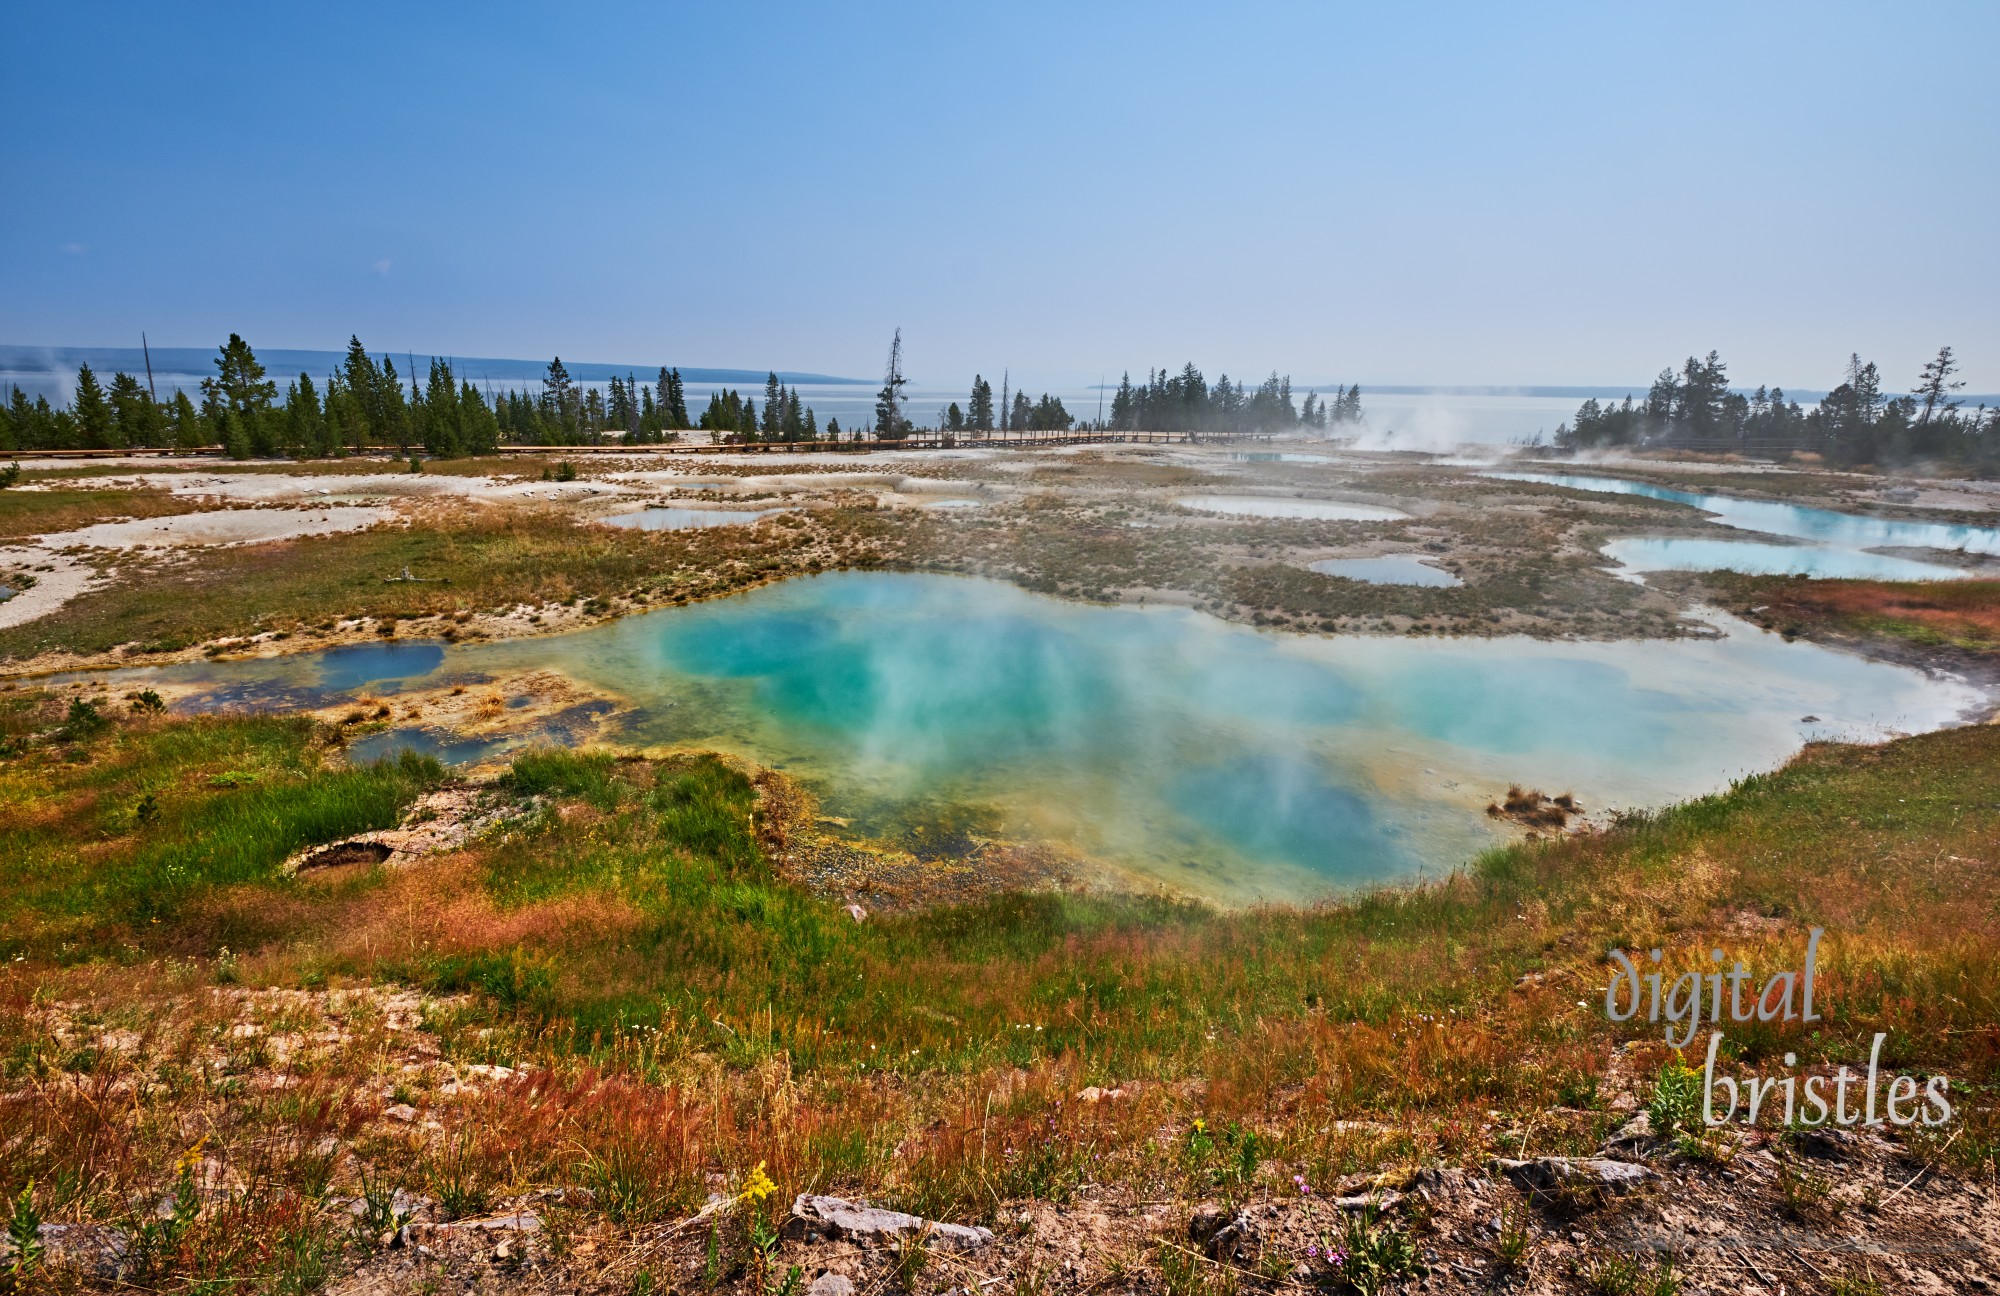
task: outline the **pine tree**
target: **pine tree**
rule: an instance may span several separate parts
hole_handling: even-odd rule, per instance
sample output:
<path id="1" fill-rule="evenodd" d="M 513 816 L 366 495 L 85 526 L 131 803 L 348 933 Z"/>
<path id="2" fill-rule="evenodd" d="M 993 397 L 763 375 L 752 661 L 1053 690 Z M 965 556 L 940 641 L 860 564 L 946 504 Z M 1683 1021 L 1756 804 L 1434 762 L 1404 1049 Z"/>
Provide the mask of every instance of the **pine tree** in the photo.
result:
<path id="1" fill-rule="evenodd" d="M 1064 431 L 1069 429 L 1073 421 L 1060 400 L 1046 393 L 1029 411 L 1027 425 L 1031 430 L 1044 431 Z M 1026 400 L 1023 395 L 1016 398 L 1025 406 Z"/>
<path id="2" fill-rule="evenodd" d="M 787 388 L 783 395 L 784 415 L 783 419 L 784 439 L 789 442 L 796 442 L 808 439 L 804 414 L 796 388 Z"/>
<path id="3" fill-rule="evenodd" d="M 389 438 L 389 423 L 383 391 L 383 378 L 380 370 L 356 336 L 351 336 L 344 367 L 347 386 L 360 416 L 353 430 L 356 453 L 362 452 L 368 444 L 384 444 Z"/>
<path id="4" fill-rule="evenodd" d="M 410 443 L 410 422 L 407 402 L 391 357 L 385 356 L 381 367 L 378 387 L 381 421 L 375 430 L 382 443 L 396 444 L 399 457 L 407 457 Z"/>
<path id="5" fill-rule="evenodd" d="M 212 445 L 215 441 L 213 430 L 206 424 L 184 390 L 176 390 L 173 408 L 173 444 L 177 450 L 192 451 Z"/>
<path id="6" fill-rule="evenodd" d="M 204 399 L 213 407 L 226 413 L 229 419 L 222 429 L 231 453 L 268 454 L 276 452 L 276 430 L 271 426 L 273 405 L 277 395 L 276 384 L 267 378 L 253 351 L 240 335 L 232 333 L 215 360 L 217 375 L 203 380 Z"/>
<path id="7" fill-rule="evenodd" d="M 1963 389 L 1966 384 L 1962 381 L 1951 381 L 1951 375 L 1959 369 L 1950 346 L 1942 346 L 1935 358 L 1925 364 L 1921 372 L 1919 383 L 1912 394 L 1922 398 L 1922 411 L 1917 421 L 1919 426 L 1927 425 L 1935 414 L 1941 411 L 1947 414 L 1955 413 L 1960 403 L 1949 394 Z"/>
<path id="8" fill-rule="evenodd" d="M 609 426 L 622 430 L 625 424 L 626 408 L 628 397 L 623 380 L 614 374 L 609 381 L 609 391 L 607 417 Z"/>
<path id="9" fill-rule="evenodd" d="M 495 414 L 479 391 L 468 379 L 462 382 L 459 397 L 459 428 L 462 452 L 469 454 L 487 454 L 496 449 L 499 443 L 499 429 Z"/>
<path id="10" fill-rule="evenodd" d="M 969 399 L 965 425 L 968 430 L 980 432 L 994 431 L 994 399 L 991 387 L 980 375 L 976 374 Z"/>
<path id="11" fill-rule="evenodd" d="M 767 441 L 778 441 L 783 439 L 783 425 L 784 405 L 782 388 L 775 372 L 769 372 L 765 385 L 765 406 L 761 430 L 763 439 Z"/>
<path id="12" fill-rule="evenodd" d="M 692 426 L 686 404 L 683 381 L 676 367 L 668 375 L 669 389 L 666 414 L 668 427 L 677 430 L 686 430 Z"/>
<path id="13" fill-rule="evenodd" d="M 462 404 L 456 376 L 448 362 L 432 358 L 420 411 L 422 442 L 427 453 L 440 457 L 455 457 L 467 452 L 462 425 Z"/>
<path id="14" fill-rule="evenodd" d="M 164 439 L 165 425 L 164 415 L 147 390 L 135 376 L 119 371 L 114 376 L 108 393 L 116 424 L 115 440 L 120 446 L 158 447 Z"/>
<path id="15" fill-rule="evenodd" d="M 104 449 L 115 448 L 116 428 L 112 409 L 98 380 L 88 363 L 79 366 L 75 394 L 71 407 L 81 448 Z"/>
<path id="16" fill-rule="evenodd" d="M 1121 373 L 1121 383 L 1112 400 L 1110 425 L 1113 429 L 1129 431 L 1137 429 L 1137 416 L 1136 399 L 1128 371 Z"/>
<path id="17" fill-rule="evenodd" d="M 282 448 L 295 457 L 311 457 L 323 453 L 325 418 L 318 391 L 309 374 L 302 372 L 296 382 L 288 385 L 282 419 L 284 430 Z"/>
<path id="18" fill-rule="evenodd" d="M 681 428 L 686 425 L 686 408 L 682 407 L 678 421 L 674 416 L 674 386 L 676 386 L 676 376 L 667 372 L 663 363 L 660 367 L 660 382 L 658 382 L 658 397 L 653 403 L 660 413 L 660 428 Z"/>
<path id="19" fill-rule="evenodd" d="M 886 366 L 884 384 L 878 393 L 875 410 L 878 437 L 885 440 L 900 440 L 907 436 L 910 425 L 903 412 L 903 389 L 908 383 L 902 372 L 900 328 L 896 328 Z"/>

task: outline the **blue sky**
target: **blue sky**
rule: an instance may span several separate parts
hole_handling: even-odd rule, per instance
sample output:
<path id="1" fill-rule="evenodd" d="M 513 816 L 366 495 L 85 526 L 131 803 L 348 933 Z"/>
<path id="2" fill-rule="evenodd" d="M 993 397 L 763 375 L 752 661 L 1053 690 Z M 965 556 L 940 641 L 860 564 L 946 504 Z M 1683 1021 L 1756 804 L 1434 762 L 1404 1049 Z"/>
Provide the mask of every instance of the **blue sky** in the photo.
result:
<path id="1" fill-rule="evenodd" d="M 1308 382 L 1632 383 L 1690 352 L 1719 347 L 1737 380 L 1828 387 L 1850 350 L 1878 360 L 1898 388 L 1941 342 L 1957 347 L 1974 390 L 2000 391 L 2000 118 L 1992 93 L 2000 4 L 1048 5 L 10 5 L 1 95 L 7 198 L 0 206 L 0 343 L 212 345 L 233 329 L 268 347 L 338 347 L 352 331 L 380 350 L 875 373 L 897 325 L 919 381 L 944 385 L 1004 367 L 1046 383 L 1193 359 L 1212 375 L 1283 369 Z"/>

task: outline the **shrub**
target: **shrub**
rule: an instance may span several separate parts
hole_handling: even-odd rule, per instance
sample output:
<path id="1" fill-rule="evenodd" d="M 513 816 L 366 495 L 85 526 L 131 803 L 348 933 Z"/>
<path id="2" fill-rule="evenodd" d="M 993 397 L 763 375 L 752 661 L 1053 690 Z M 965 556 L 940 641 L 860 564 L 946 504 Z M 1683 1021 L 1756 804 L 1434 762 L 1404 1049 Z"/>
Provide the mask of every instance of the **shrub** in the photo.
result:
<path id="1" fill-rule="evenodd" d="M 1647 1110 L 1654 1133 L 1663 1138 L 1679 1133 L 1693 1135 L 1699 1134 L 1702 1128 L 1700 1076 L 1677 1055 L 1664 1064 L 1657 1076 Z"/>
<path id="2" fill-rule="evenodd" d="M 78 698 L 70 701 L 62 731 L 65 738 L 76 741 L 86 740 L 103 732 L 111 724 L 94 702 Z"/>

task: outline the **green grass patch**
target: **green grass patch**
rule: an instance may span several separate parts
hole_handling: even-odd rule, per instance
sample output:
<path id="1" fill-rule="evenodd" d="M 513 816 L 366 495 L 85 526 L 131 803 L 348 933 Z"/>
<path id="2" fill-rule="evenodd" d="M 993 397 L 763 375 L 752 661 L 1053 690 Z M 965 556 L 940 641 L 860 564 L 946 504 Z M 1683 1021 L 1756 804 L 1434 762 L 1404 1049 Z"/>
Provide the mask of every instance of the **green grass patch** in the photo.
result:
<path id="1" fill-rule="evenodd" d="M 77 737 L 74 719 L 32 730 L 29 749 L 0 763 L 0 955 L 60 948 L 82 957 L 114 939 L 146 944 L 174 934 L 174 923 L 191 901 L 219 887 L 279 883 L 278 865 L 306 846 L 397 823 L 403 808 L 444 774 L 435 761 L 413 755 L 369 767 L 346 767 L 320 740 L 310 719 L 261 717 L 205 717 L 172 723 L 130 718 L 104 707 L 90 733 Z"/>

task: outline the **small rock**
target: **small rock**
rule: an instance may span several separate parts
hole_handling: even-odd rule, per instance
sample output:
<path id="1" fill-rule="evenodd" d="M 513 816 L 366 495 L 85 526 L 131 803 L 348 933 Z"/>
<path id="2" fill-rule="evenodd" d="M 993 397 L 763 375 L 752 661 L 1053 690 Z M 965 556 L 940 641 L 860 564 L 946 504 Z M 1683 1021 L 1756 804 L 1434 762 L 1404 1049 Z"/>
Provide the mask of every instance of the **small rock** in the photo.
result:
<path id="1" fill-rule="evenodd" d="M 111 1280 L 123 1279 L 127 1268 L 129 1239 L 123 1230 L 104 1225 L 88 1223 L 66 1224 L 42 1223 L 37 1231 L 45 1263 L 73 1268 L 86 1277 Z"/>
<path id="2" fill-rule="evenodd" d="M 1430 1201 L 1464 1192 L 1468 1187 L 1468 1178 L 1464 1171 L 1454 1168 L 1440 1168 L 1427 1166 L 1418 1169 L 1410 1180 L 1410 1188 Z"/>
<path id="3" fill-rule="evenodd" d="M 864 921 L 868 916 L 867 911 L 857 904 L 851 903 L 845 906 L 845 910 L 853 920 L 858 923 Z"/>
<path id="4" fill-rule="evenodd" d="M 1835 1128 L 1810 1127 L 1797 1129 L 1792 1137 L 1799 1150 L 1809 1155 L 1839 1160 L 1846 1160 L 1855 1155 L 1859 1147 L 1859 1141 L 1852 1132 Z"/>
<path id="5" fill-rule="evenodd" d="M 1254 1262 L 1257 1258 L 1261 1239 L 1247 1210 L 1232 1217 L 1208 1239 L 1205 1250 L 1211 1258 L 1222 1263 L 1239 1263 Z"/>
<path id="6" fill-rule="evenodd" d="M 900 1212 L 883 1210 L 836 1197 L 800 1194 L 793 1203 L 793 1212 L 808 1234 L 846 1239 L 863 1245 L 886 1244 L 908 1235 L 920 1236 L 927 1245 L 951 1251 L 974 1250 L 993 1242 L 994 1234 L 984 1227 L 930 1221 Z"/>
<path id="7" fill-rule="evenodd" d="M 406 1103 L 397 1103 L 385 1109 L 384 1114 L 388 1118 L 407 1123 L 412 1123 L 417 1120 L 419 1114 L 414 1107 Z"/>
<path id="8" fill-rule="evenodd" d="M 1655 1177 L 1654 1172 L 1642 1165 L 1602 1158 L 1547 1157 L 1526 1161 L 1497 1158 L 1492 1163 L 1495 1169 L 1524 1192 L 1599 1188 L 1618 1193 L 1629 1191 Z"/>
<path id="9" fill-rule="evenodd" d="M 435 1245 L 457 1238 L 484 1241 L 497 1239 L 501 1247 L 508 1247 L 517 1238 L 540 1233 L 542 1225 L 539 1215 L 531 1211 L 520 1211 L 505 1215 L 432 1224 L 412 1223 L 402 1230 L 403 1240 L 409 1243 Z"/>
<path id="10" fill-rule="evenodd" d="M 843 1275 L 831 1273 L 825 1273 L 814 1279 L 807 1289 L 808 1296 L 854 1296 L 855 1286 L 851 1279 Z"/>
<path id="11" fill-rule="evenodd" d="M 1648 1111 L 1641 1110 L 1610 1137 L 1605 1145 L 1607 1149 L 1635 1149 L 1649 1145 L 1655 1136 Z"/>
<path id="12" fill-rule="evenodd" d="M 1336 1196 L 1325 1200 L 1330 1207 L 1337 1210 L 1357 1212 L 1372 1210 L 1390 1210 L 1401 1202 L 1403 1194 L 1392 1190 L 1361 1195 Z"/>
<path id="13" fill-rule="evenodd" d="M 1229 1222 L 1229 1214 L 1218 1207 L 1211 1205 L 1196 1208 L 1191 1217 L 1188 1229 L 1189 1239 L 1198 1244 L 1205 1244 Z"/>

